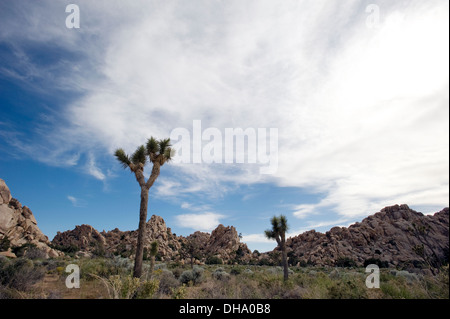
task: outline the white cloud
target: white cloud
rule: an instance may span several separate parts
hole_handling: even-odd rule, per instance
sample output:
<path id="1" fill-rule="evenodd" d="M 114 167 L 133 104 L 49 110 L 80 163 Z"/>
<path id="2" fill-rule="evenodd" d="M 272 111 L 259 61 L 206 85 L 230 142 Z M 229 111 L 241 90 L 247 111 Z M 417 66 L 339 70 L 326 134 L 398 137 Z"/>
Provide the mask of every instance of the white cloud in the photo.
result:
<path id="1" fill-rule="evenodd" d="M 85 207 L 86 203 L 84 200 L 77 198 L 71 195 L 68 195 L 67 198 L 72 204 L 75 207 Z"/>
<path id="2" fill-rule="evenodd" d="M 264 236 L 266 235 L 262 234 L 246 234 L 248 235 L 243 235 L 242 242 L 247 243 L 269 243 L 273 244 L 275 240 L 271 240 Z"/>
<path id="3" fill-rule="evenodd" d="M 190 228 L 196 231 L 210 232 L 216 228 L 220 223 L 220 220 L 226 216 L 220 214 L 209 212 L 205 213 L 193 214 L 186 214 L 176 215 L 175 219 L 177 226 L 185 228 Z"/>
<path id="4" fill-rule="evenodd" d="M 190 203 L 184 202 L 181 204 L 181 208 L 184 209 L 190 209 L 192 206 Z"/>
<path id="5" fill-rule="evenodd" d="M 89 158 L 86 165 L 87 172 L 94 177 L 99 180 L 104 181 L 106 177 L 104 173 L 97 167 L 94 156 L 91 154 L 89 154 Z"/>
<path id="6" fill-rule="evenodd" d="M 77 203 L 77 199 L 74 197 L 70 195 L 68 195 L 67 198 L 75 207 Z"/>
<path id="7" fill-rule="evenodd" d="M 59 147 L 51 147 L 57 157 L 92 152 L 85 171 L 100 180 L 107 178 L 94 161 L 98 153 L 110 152 L 118 146 L 131 151 L 150 136 L 166 137 L 174 127 L 191 128 L 193 119 L 201 119 L 205 127 L 279 128 L 279 162 L 277 175 L 261 176 L 257 167 L 250 165 L 170 165 L 171 177 L 158 180 L 157 193 L 163 196 L 184 196 L 201 193 L 213 198 L 234 190 L 241 184 L 269 182 L 282 186 L 299 187 L 309 191 L 325 194 L 320 202 L 299 207 L 293 215 L 301 218 L 325 208 L 346 216 L 355 216 L 373 212 L 388 204 L 407 203 L 412 206 L 448 206 L 449 191 L 448 52 L 448 1 L 410 1 L 401 4 L 380 1 L 381 16 L 379 28 L 366 28 L 365 3 L 356 1 L 346 3 L 270 1 L 209 2 L 196 6 L 176 1 L 155 6 L 152 2 L 101 6 L 92 2 L 81 2 L 82 25 L 79 33 L 59 31 L 56 17 L 44 23 L 40 18 L 41 29 L 32 28 L 42 10 L 37 9 L 22 30 L 2 29 L 3 36 L 54 42 L 85 57 L 76 65 L 79 71 L 56 77 L 67 87 L 74 82 L 84 94 L 69 105 L 64 121 L 70 125 L 58 126 L 49 134 L 49 140 L 56 136 Z M 29 63 L 22 68 L 33 75 L 37 69 Z M 12 19 L 6 25 L 16 25 Z"/>

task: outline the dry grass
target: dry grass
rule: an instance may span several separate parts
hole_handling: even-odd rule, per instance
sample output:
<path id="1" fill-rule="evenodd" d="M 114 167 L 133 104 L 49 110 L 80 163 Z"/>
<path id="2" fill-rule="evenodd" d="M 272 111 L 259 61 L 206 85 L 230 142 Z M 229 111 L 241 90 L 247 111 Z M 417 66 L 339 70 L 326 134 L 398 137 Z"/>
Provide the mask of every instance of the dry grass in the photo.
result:
<path id="1" fill-rule="evenodd" d="M 448 268 L 443 268 L 439 276 L 423 276 L 401 271 L 381 269 L 380 289 L 368 289 L 365 285 L 366 274 L 363 269 L 321 269 L 310 267 L 293 269 L 287 282 L 283 282 L 281 270 L 277 267 L 261 266 L 231 266 L 225 265 L 217 266 L 211 265 L 203 266 L 201 277 L 192 282 L 184 284 L 180 281 L 181 274 L 191 268 L 172 265 L 159 264 L 151 274 L 146 267 L 144 277 L 138 285 L 129 285 L 134 282 L 131 276 L 131 260 L 117 258 L 112 260 L 103 258 L 79 260 L 60 260 L 51 267 L 36 266 L 41 270 L 46 269 L 45 277 L 25 290 L 12 289 L 8 287 L 0 287 L 0 295 L 9 298 L 41 298 L 86 299 L 124 298 L 139 297 L 143 298 L 237 299 L 351 299 L 355 298 L 380 299 L 388 299 L 449 298 L 448 289 Z M 70 289 L 65 286 L 65 280 L 68 274 L 64 273 L 65 265 L 76 262 L 80 267 L 81 276 L 80 287 Z"/>

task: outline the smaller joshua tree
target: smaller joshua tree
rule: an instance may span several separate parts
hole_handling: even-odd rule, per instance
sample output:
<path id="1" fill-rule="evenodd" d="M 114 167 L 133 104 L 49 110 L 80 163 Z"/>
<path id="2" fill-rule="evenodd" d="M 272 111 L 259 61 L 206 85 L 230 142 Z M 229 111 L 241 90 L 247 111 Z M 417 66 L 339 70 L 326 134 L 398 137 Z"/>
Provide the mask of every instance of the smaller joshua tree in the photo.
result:
<path id="1" fill-rule="evenodd" d="M 155 259 L 158 252 L 158 243 L 159 242 L 155 241 L 151 243 L 150 252 L 150 272 L 153 273 L 155 263 Z"/>
<path id="2" fill-rule="evenodd" d="M 283 214 L 278 217 L 275 216 L 271 218 L 272 229 L 265 231 L 265 234 L 268 239 L 276 239 L 278 246 L 281 251 L 282 257 L 282 261 L 284 276 L 284 281 L 288 280 L 288 266 L 287 262 L 286 243 L 286 231 L 288 230 L 287 219 Z"/>

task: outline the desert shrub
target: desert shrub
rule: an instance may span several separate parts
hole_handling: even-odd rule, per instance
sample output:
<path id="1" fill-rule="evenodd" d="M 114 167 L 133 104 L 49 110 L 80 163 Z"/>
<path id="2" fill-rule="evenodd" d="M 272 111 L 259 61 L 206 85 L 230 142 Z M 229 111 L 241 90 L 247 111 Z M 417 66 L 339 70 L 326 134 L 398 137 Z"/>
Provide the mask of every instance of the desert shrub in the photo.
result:
<path id="1" fill-rule="evenodd" d="M 218 264 L 223 264 L 223 260 L 216 256 L 210 256 L 206 259 L 205 263 L 209 265 Z"/>
<path id="2" fill-rule="evenodd" d="M 52 272 L 59 266 L 61 266 L 65 264 L 64 261 L 52 259 L 47 259 L 42 261 L 42 265 L 46 268 L 48 272 Z"/>
<path id="3" fill-rule="evenodd" d="M 185 299 L 187 295 L 187 288 L 183 283 L 183 285 L 176 288 L 172 288 L 171 290 L 172 294 L 172 299 Z"/>
<path id="4" fill-rule="evenodd" d="M 307 261 L 303 259 L 302 258 L 299 262 L 299 266 L 302 267 L 307 267 L 308 265 Z"/>
<path id="5" fill-rule="evenodd" d="M 98 244 L 98 243 L 93 245 L 94 249 L 93 248 L 92 253 L 94 256 L 101 257 L 106 257 L 108 255 L 106 251 L 104 246 L 102 244 Z M 92 242 L 91 244 L 93 244 Z"/>
<path id="6" fill-rule="evenodd" d="M 253 271 L 251 269 L 247 268 L 244 270 L 244 274 L 249 275 L 253 275 Z"/>
<path id="7" fill-rule="evenodd" d="M 122 276 L 118 275 L 109 276 L 108 278 L 104 278 L 96 275 L 93 275 L 98 279 L 99 279 L 104 283 L 106 288 L 108 292 L 109 298 L 114 299 L 145 299 L 152 298 L 158 289 L 159 285 L 159 281 L 154 279 L 148 280 L 142 280 L 138 278 L 133 277 L 129 275 Z"/>
<path id="8" fill-rule="evenodd" d="M 212 277 L 217 280 L 222 281 L 228 281 L 230 279 L 230 275 L 222 268 L 218 268 L 212 273 Z"/>
<path id="9" fill-rule="evenodd" d="M 328 288 L 328 298 L 333 299 L 356 299 L 367 298 L 367 290 L 364 283 L 360 282 L 356 280 L 340 280 L 338 281 L 334 281 Z"/>
<path id="10" fill-rule="evenodd" d="M 330 278 L 336 280 L 341 278 L 341 275 L 338 269 L 336 268 L 332 270 L 329 275 Z"/>
<path id="11" fill-rule="evenodd" d="M 404 285 L 399 282 L 392 281 L 384 282 L 380 285 L 381 289 L 386 298 L 403 299 L 410 299 L 413 297 L 410 290 Z"/>
<path id="12" fill-rule="evenodd" d="M 344 267 L 348 268 L 352 267 L 356 267 L 356 262 L 352 259 L 349 257 L 340 257 L 336 260 L 335 265 L 337 267 Z"/>
<path id="13" fill-rule="evenodd" d="M 159 289 L 160 280 L 152 279 L 150 280 L 141 281 L 136 293 L 135 297 L 138 299 L 149 299 L 153 298 L 155 294 Z"/>
<path id="14" fill-rule="evenodd" d="M 266 272 L 273 275 L 281 274 L 283 271 L 284 270 L 280 267 L 278 266 L 276 267 L 271 267 L 266 269 Z"/>
<path id="15" fill-rule="evenodd" d="M 56 245 L 53 244 L 49 246 L 52 248 L 61 251 L 70 256 L 73 257 L 75 253 L 79 251 L 79 248 L 75 245 L 66 245 L 68 246 Z"/>
<path id="16" fill-rule="evenodd" d="M 179 281 L 183 284 L 189 284 L 190 282 L 194 285 L 198 284 L 199 283 L 203 280 L 203 275 L 204 269 L 200 267 L 196 266 L 191 270 L 187 270 L 182 273 L 179 278 Z"/>
<path id="17" fill-rule="evenodd" d="M 40 266 L 36 266 L 31 260 L 23 258 L 19 258 L 14 260 L 0 259 L 0 285 L 6 287 L 16 289 L 21 291 L 25 291 L 29 289 L 32 285 L 44 278 L 45 272 L 44 267 Z"/>
<path id="18" fill-rule="evenodd" d="M 274 262 L 267 258 L 262 258 L 262 259 L 258 261 L 258 265 L 261 266 L 273 266 L 274 264 Z"/>
<path id="19" fill-rule="evenodd" d="M 240 269 L 236 267 L 235 267 L 231 269 L 230 272 L 231 275 L 239 275 L 241 273 L 241 269 Z"/>
<path id="20" fill-rule="evenodd" d="M 389 263 L 386 261 L 382 261 L 378 258 L 372 258 L 374 257 L 367 259 L 364 262 L 364 267 L 366 267 L 371 264 L 375 264 L 380 268 L 387 268 L 389 267 Z"/>
<path id="21" fill-rule="evenodd" d="M 24 257 L 27 250 L 37 248 L 35 244 L 29 243 L 25 243 L 24 245 L 20 246 L 18 246 L 12 247 L 12 252 L 18 257 Z"/>
<path id="22" fill-rule="evenodd" d="M 170 295 L 174 289 L 175 289 L 180 286 L 180 282 L 177 280 L 172 272 L 168 270 L 163 270 L 160 276 L 159 277 L 159 288 L 158 293 L 166 295 Z"/>
<path id="23" fill-rule="evenodd" d="M 275 266 L 277 267 L 271 267 L 267 269 L 266 268 L 266 272 L 270 274 L 275 275 L 283 274 L 283 268 L 279 266 Z M 288 268 L 288 272 L 291 276 L 294 273 L 292 269 Z"/>
<path id="24" fill-rule="evenodd" d="M 291 251 L 287 253 L 288 260 L 288 264 L 292 266 L 296 266 L 300 261 L 300 260 L 296 254 L 292 251 Z"/>
<path id="25" fill-rule="evenodd" d="M 443 252 L 443 256 L 441 260 L 442 266 L 443 264 L 445 266 L 449 264 L 449 247 L 448 244 L 445 248 L 444 246 Z"/>
<path id="26" fill-rule="evenodd" d="M 10 241 L 6 235 L 1 239 L 0 240 L 0 251 L 7 251 L 10 247 Z"/>
<path id="27" fill-rule="evenodd" d="M 183 269 L 179 267 L 178 267 L 174 269 L 173 268 L 172 272 L 174 276 L 174 277 L 178 279 L 181 275 L 183 271 Z"/>
<path id="28" fill-rule="evenodd" d="M 43 259 L 47 258 L 47 255 L 45 251 L 36 247 L 29 247 L 24 254 L 25 257 L 29 259 L 35 260 L 36 259 Z"/>
<path id="29" fill-rule="evenodd" d="M 110 259 L 102 258 L 96 258 L 81 260 L 80 265 L 80 274 L 81 278 L 85 278 L 89 280 L 95 278 L 90 275 L 95 275 L 106 278 L 113 275 L 127 275 L 131 273 L 132 269 L 132 262 L 127 259 L 116 256 Z"/>
<path id="30" fill-rule="evenodd" d="M 419 280 L 419 276 L 417 274 L 413 273 L 411 273 L 405 270 L 400 270 L 402 271 L 396 271 L 395 274 L 396 277 L 401 277 L 405 279 L 407 283 L 412 283 Z"/>
<path id="31" fill-rule="evenodd" d="M 439 291 L 440 290 L 438 294 L 440 298 L 450 299 L 449 298 L 449 268 L 448 264 L 446 265 L 441 267 L 439 274 L 437 278 L 438 282 L 440 283 L 439 287 Z"/>
<path id="32" fill-rule="evenodd" d="M 154 265 L 154 270 L 162 269 L 163 270 L 167 269 L 167 265 L 165 263 L 162 263 Z"/>

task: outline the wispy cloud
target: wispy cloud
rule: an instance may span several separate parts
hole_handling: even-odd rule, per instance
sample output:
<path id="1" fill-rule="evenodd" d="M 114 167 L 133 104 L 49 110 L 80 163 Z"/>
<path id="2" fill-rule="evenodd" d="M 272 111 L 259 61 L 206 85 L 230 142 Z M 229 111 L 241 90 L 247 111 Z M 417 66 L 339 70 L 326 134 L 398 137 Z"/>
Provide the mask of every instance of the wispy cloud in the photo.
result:
<path id="1" fill-rule="evenodd" d="M 77 198 L 71 195 L 68 195 L 67 198 L 72 204 L 75 207 L 85 207 L 86 205 L 86 204 L 85 200 Z"/>
<path id="2" fill-rule="evenodd" d="M 265 244 L 269 243 L 273 244 L 275 240 L 271 240 L 266 237 L 263 233 L 259 234 L 251 234 L 243 235 L 242 242 L 247 243 L 265 243 Z"/>
<path id="3" fill-rule="evenodd" d="M 64 63 L 42 75 L 49 84 L 52 76 L 67 87 L 77 82 L 76 92 L 84 92 L 64 107 L 62 124 L 53 126 L 43 143 L 53 155 L 65 159 L 89 153 L 85 172 L 104 182 L 107 164 L 98 165 L 94 159 L 119 147 L 131 151 L 150 136 L 166 137 L 174 127 L 190 128 L 194 119 L 201 119 L 206 126 L 221 129 L 228 127 L 279 128 L 279 164 L 277 175 L 261 176 L 256 166 L 244 165 L 171 165 L 172 176 L 158 181 L 157 193 L 162 196 L 204 194 L 213 197 L 238 189 L 238 185 L 264 182 L 325 194 L 319 202 L 297 208 L 295 216 L 304 217 L 324 209 L 330 209 L 344 216 L 355 216 L 373 212 L 386 205 L 404 202 L 411 205 L 432 206 L 448 205 L 449 192 L 448 73 L 448 1 L 410 1 L 400 4 L 382 1 L 380 26 L 371 29 L 366 26 L 365 2 L 332 3 L 323 1 L 303 2 L 246 1 L 201 3 L 196 9 L 182 1 L 166 2 L 155 7 L 153 2 L 138 1 L 130 5 L 115 2 L 106 8 L 90 1 L 80 1 L 84 22 L 78 33 L 68 33 L 51 2 L 45 2 L 44 9 L 33 5 L 23 27 L 18 28 L 15 20 L 9 17 L 1 31 L 2 38 L 22 44 L 32 40 L 40 44 L 59 43 L 64 52 L 76 51 L 77 59 L 70 72 L 63 72 Z M 2 69 L 3 76 L 18 79 L 42 71 L 42 66 L 25 57 L 20 69 Z M 29 57 L 20 46 L 14 52 Z M 69 163 L 81 165 L 78 157 Z"/>
<path id="4" fill-rule="evenodd" d="M 89 157 L 86 165 L 86 169 L 88 173 L 97 179 L 103 181 L 105 180 L 106 176 L 97 166 L 94 156 L 95 155 L 89 154 Z"/>
<path id="5" fill-rule="evenodd" d="M 201 231 L 210 232 L 214 229 L 221 223 L 220 220 L 226 216 L 220 214 L 209 212 L 193 214 L 182 214 L 175 217 L 176 222 L 178 227 L 188 228 Z"/>

